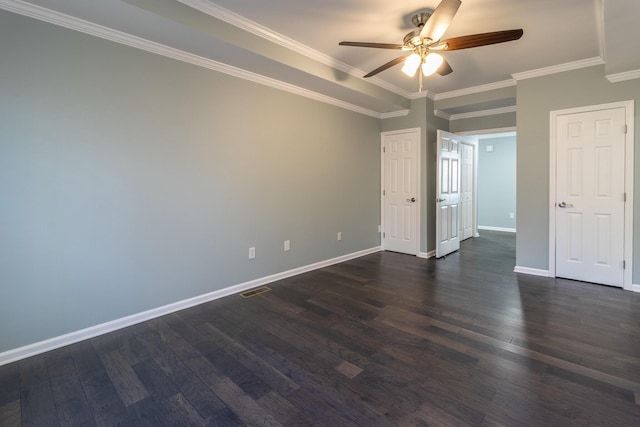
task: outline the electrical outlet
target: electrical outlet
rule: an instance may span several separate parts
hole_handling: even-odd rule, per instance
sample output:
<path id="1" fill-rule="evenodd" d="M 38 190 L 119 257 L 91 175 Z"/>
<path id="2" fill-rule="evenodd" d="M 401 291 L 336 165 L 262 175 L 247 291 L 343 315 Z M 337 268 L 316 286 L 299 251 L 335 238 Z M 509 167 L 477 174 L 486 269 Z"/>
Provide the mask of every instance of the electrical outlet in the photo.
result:
<path id="1" fill-rule="evenodd" d="M 284 251 L 289 251 L 290 249 L 290 240 L 285 240 L 284 243 Z"/>
<path id="2" fill-rule="evenodd" d="M 255 247 L 250 247 L 249 250 L 249 259 L 254 259 L 256 255 L 255 252 Z"/>
<path id="3" fill-rule="evenodd" d="M 343 233 L 339 232 L 337 234 L 337 240 L 340 241 L 342 240 L 342 234 Z"/>
<path id="4" fill-rule="evenodd" d="M 511 212 L 510 214 L 509 212 L 509 218 L 511 219 L 515 219 L 515 213 Z"/>

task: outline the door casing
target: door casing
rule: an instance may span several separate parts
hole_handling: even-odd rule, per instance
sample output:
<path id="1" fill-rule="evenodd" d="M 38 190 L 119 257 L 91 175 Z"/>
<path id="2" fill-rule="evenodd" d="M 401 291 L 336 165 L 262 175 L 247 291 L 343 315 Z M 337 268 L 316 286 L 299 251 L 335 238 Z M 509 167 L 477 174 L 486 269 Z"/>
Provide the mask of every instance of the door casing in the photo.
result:
<path id="1" fill-rule="evenodd" d="M 640 292 L 640 286 L 632 284 L 633 256 L 633 188 L 634 162 L 634 100 L 552 111 L 550 115 L 549 184 L 549 277 L 556 277 L 556 267 L 555 263 L 556 257 L 556 206 L 556 153 L 557 145 L 556 134 L 558 117 L 564 115 L 616 108 L 625 108 L 627 129 L 625 141 L 625 191 L 626 195 L 624 227 L 624 235 L 629 237 L 624 241 L 624 253 L 625 267 L 623 278 L 623 289 Z"/>

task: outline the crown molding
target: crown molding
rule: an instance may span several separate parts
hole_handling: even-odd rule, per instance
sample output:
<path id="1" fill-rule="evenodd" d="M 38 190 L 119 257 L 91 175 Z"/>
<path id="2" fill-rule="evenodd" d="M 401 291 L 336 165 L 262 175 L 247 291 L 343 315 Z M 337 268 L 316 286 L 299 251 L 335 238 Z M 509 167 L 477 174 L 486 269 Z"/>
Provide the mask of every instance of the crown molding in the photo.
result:
<path id="1" fill-rule="evenodd" d="M 409 108 L 404 110 L 400 110 L 391 112 L 383 113 L 380 116 L 381 119 L 385 119 L 399 117 L 407 116 L 410 112 Z"/>
<path id="2" fill-rule="evenodd" d="M 539 77 L 558 73 L 562 72 L 575 70 L 605 64 L 604 60 L 600 57 L 595 57 L 586 59 L 542 68 L 514 74 L 512 76 L 516 81 Z"/>
<path id="3" fill-rule="evenodd" d="M 434 110 L 434 115 L 437 117 L 447 120 L 451 120 L 451 117 L 452 115 L 441 110 Z"/>
<path id="4" fill-rule="evenodd" d="M 424 90 L 420 92 L 418 92 L 410 93 L 408 97 L 408 98 L 412 100 L 419 99 L 428 98 L 432 100 L 434 100 L 434 98 L 435 94 L 428 90 Z"/>
<path id="5" fill-rule="evenodd" d="M 436 94 L 433 99 L 438 100 L 453 98 L 467 95 L 479 93 L 515 86 L 517 81 L 511 79 L 510 80 L 506 80 L 467 88 Z"/>
<path id="6" fill-rule="evenodd" d="M 272 30 L 236 13 L 211 2 L 207 0 L 177 0 L 180 2 L 201 12 L 230 24 L 257 36 L 321 63 L 344 72 L 355 77 L 361 78 L 366 72 L 335 59 L 310 47 Z M 412 94 L 377 77 L 372 77 L 367 79 L 369 82 L 406 98 L 410 98 Z"/>
<path id="7" fill-rule="evenodd" d="M 0 0 L 0 8 L 5 10 L 73 30 L 166 57 L 260 84 L 281 90 L 372 117 L 381 119 L 384 114 L 371 110 L 294 85 L 190 53 L 100 25 L 19 0 Z"/>
<path id="8" fill-rule="evenodd" d="M 634 70 L 613 74 L 609 74 L 605 76 L 609 82 L 615 83 L 630 80 L 636 79 L 640 78 L 640 69 L 636 69 L 638 70 Z"/>
<path id="9" fill-rule="evenodd" d="M 508 106 L 499 108 L 482 110 L 469 112 L 468 113 L 450 114 L 442 110 L 434 110 L 434 115 L 443 119 L 452 121 L 471 118 L 491 116 L 496 115 L 510 113 L 518 111 L 516 106 Z"/>
<path id="10" fill-rule="evenodd" d="M 456 120 L 473 118 L 490 116 L 502 114 L 512 113 L 517 111 L 517 106 L 508 106 L 499 108 L 482 110 L 465 113 L 455 114 L 450 114 L 450 120 L 454 121 Z"/>

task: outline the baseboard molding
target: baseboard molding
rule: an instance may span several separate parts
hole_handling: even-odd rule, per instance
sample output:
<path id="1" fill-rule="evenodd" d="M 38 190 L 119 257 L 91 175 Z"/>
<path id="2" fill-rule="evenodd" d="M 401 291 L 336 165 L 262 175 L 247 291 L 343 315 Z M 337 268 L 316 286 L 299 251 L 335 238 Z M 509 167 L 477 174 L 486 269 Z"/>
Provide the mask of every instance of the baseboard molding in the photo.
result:
<path id="1" fill-rule="evenodd" d="M 532 268 L 527 267 L 515 266 L 514 271 L 516 273 L 526 274 L 530 275 L 546 277 L 552 277 L 550 276 L 550 272 L 549 270 L 545 270 Z"/>
<path id="2" fill-rule="evenodd" d="M 640 293 L 640 285 L 638 284 L 632 284 L 630 289 L 632 292 L 636 292 Z"/>
<path id="3" fill-rule="evenodd" d="M 435 250 L 431 250 L 433 251 L 425 252 L 419 252 L 417 256 L 420 258 L 424 258 L 426 259 L 430 258 L 435 257 Z"/>
<path id="4" fill-rule="evenodd" d="M 495 227 L 491 226 L 478 226 L 478 229 L 481 230 L 495 231 L 506 232 L 516 233 L 516 229 L 514 228 Z"/>
<path id="5" fill-rule="evenodd" d="M 181 310 L 244 291 L 290 277 L 343 262 L 373 253 L 381 251 L 381 246 L 368 249 L 348 254 L 257 279 L 246 282 L 163 306 L 69 333 L 0 353 L 0 366 L 85 340 Z"/>

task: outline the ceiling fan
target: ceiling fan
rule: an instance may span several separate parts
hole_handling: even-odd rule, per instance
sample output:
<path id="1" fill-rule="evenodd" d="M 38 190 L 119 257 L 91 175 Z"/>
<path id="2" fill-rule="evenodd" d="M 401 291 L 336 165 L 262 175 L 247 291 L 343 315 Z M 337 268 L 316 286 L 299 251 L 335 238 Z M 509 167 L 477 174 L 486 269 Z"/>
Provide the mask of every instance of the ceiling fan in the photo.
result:
<path id="1" fill-rule="evenodd" d="M 386 49 L 403 50 L 404 54 L 386 63 L 365 75 L 365 78 L 373 76 L 404 61 L 402 71 L 410 77 L 414 76 L 419 67 L 423 69 L 420 75 L 420 91 L 422 91 L 422 76 L 429 76 L 437 72 L 443 76 L 450 74 L 453 70 L 449 64 L 439 52 L 451 50 L 458 50 L 506 42 L 516 40 L 522 37 L 523 29 L 516 29 L 476 34 L 441 40 L 461 4 L 461 0 L 443 0 L 431 13 L 419 13 L 413 16 L 412 23 L 418 28 L 409 33 L 404 37 L 403 44 L 396 44 L 342 41 L 338 45 Z"/>

